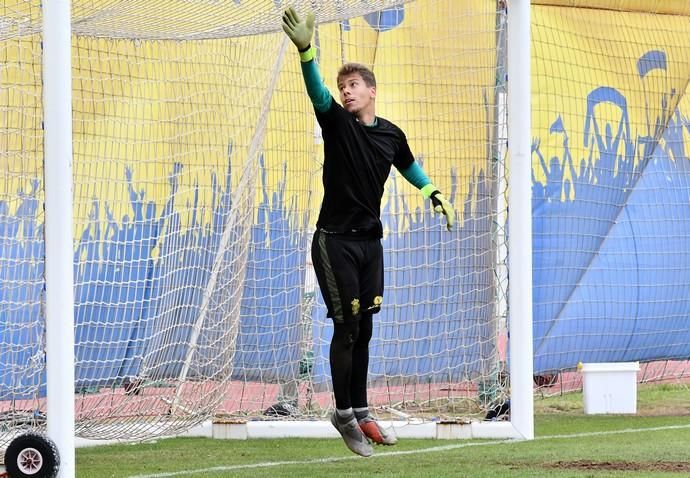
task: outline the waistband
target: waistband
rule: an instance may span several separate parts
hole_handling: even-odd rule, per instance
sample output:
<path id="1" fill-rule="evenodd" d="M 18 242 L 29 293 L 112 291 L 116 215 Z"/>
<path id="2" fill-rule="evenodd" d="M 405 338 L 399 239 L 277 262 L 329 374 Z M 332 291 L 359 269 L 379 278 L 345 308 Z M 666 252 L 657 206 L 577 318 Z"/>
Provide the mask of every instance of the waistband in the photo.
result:
<path id="1" fill-rule="evenodd" d="M 363 240 L 376 239 L 380 239 L 380 236 L 377 231 L 373 230 L 351 229 L 347 231 L 337 231 L 329 230 L 325 228 L 319 227 L 316 231 L 331 236 L 341 237 L 351 239 Z"/>

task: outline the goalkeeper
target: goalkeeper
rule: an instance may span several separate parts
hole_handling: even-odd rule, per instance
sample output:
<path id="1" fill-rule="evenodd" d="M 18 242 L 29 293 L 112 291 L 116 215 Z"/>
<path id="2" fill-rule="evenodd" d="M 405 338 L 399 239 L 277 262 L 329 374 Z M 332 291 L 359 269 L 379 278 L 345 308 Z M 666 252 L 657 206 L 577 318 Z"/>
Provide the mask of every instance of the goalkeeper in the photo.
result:
<path id="1" fill-rule="evenodd" d="M 375 115 L 376 81 L 372 71 L 360 64 L 346 63 L 340 69 L 337 76 L 340 104 L 336 102 L 322 81 L 315 59 L 315 50 L 311 43 L 314 27 L 314 14 L 310 13 L 302 20 L 291 6 L 283 14 L 283 30 L 298 49 L 307 92 L 312 102 L 324 141 L 323 187 L 324 195 L 313 238 L 311 254 L 319 286 L 334 327 L 329 356 L 336 410 L 331 416 L 332 423 L 352 452 L 368 457 L 374 452 L 370 443 L 393 445 L 397 441 L 393 431 L 384 430 L 369 414 L 366 389 L 373 314 L 379 312 L 383 299 L 383 252 L 381 242 L 383 231 L 379 213 L 385 184 L 392 165 L 427 198 L 431 199 L 435 211 L 445 215 L 448 231 L 452 228 L 455 216 L 453 207 L 432 183 L 414 159 L 402 130 L 389 121 Z"/>

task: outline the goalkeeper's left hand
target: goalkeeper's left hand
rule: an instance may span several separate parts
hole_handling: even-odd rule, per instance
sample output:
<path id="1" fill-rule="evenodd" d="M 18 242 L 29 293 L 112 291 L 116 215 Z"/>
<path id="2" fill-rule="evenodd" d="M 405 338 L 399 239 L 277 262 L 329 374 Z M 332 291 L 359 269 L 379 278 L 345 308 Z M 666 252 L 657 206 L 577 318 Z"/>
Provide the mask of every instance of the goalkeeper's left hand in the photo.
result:
<path id="1" fill-rule="evenodd" d="M 302 52 L 309 48 L 314 31 L 315 17 L 313 12 L 309 12 L 305 20 L 301 19 L 293 7 L 289 7 L 285 11 L 282 18 L 283 22 L 282 24 L 283 30 L 300 52 Z"/>
<path id="2" fill-rule="evenodd" d="M 431 199 L 435 212 L 444 214 L 446 218 L 447 226 L 448 231 L 452 230 L 454 224 L 455 218 L 455 211 L 452 205 L 443 195 L 440 191 L 436 190 L 430 194 L 429 198 Z"/>

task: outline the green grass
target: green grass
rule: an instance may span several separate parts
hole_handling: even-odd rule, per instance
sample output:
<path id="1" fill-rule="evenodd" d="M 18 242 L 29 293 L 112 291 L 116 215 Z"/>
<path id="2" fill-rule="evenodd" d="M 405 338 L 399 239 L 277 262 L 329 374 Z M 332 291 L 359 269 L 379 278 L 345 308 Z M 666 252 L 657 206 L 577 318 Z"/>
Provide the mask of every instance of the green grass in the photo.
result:
<path id="1" fill-rule="evenodd" d="M 634 416 L 603 415 L 585 416 L 582 410 L 582 396 L 577 393 L 535 401 L 535 441 L 504 441 L 470 440 L 447 441 L 403 439 L 396 447 L 377 448 L 374 458 L 363 459 L 351 454 L 339 440 L 290 439 L 237 441 L 196 438 L 165 439 L 152 443 L 77 449 L 77 475 L 81 478 L 129 477 L 140 475 L 199 477 L 421 477 L 629 477 L 690 476 L 690 393 L 685 386 L 641 386 L 638 393 L 638 414 Z"/>

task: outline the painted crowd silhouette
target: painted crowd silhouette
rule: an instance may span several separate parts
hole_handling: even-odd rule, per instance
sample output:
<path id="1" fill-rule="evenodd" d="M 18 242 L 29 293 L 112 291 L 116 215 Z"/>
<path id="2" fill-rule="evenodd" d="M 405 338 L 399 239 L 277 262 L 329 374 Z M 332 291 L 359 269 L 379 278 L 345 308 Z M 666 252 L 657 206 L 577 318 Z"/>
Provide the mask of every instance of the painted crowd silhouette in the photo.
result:
<path id="1" fill-rule="evenodd" d="M 689 118 L 676 107 L 679 95 L 673 88 L 656 98 L 647 94 L 647 112 L 660 111 L 637 131 L 630 123 L 626 97 L 613 87 L 599 86 L 587 95 L 587 113 L 581 125 L 566 125 L 558 111 L 547 134 L 560 137 L 561 152 L 544 158 L 539 135 L 533 139 L 533 223 L 535 372 L 573 367 L 580 361 L 622 361 L 689 357 L 690 353 L 690 198 L 689 163 L 684 140 L 690 132 Z M 213 194 L 210 204 L 203 204 L 197 193 L 192 204 L 176 204 L 177 178 L 185 166 L 175 163 L 169 175 L 169 197 L 160 209 L 136 183 L 136 166 L 125 170 L 131 211 L 116 218 L 111 206 L 96 199 L 75 248 L 77 390 L 116 386 L 143 377 L 162 381 L 179 377 L 225 225 L 232 211 L 231 170 L 211 172 Z M 413 209 L 398 192 L 401 180 L 394 172 L 383 209 L 387 305 L 376 319 L 370 366 L 372 380 L 396 377 L 426 382 L 456 380 L 484 375 L 492 369 L 497 347 L 494 284 L 496 178 L 483 168 L 464 178 L 452 167 L 450 199 L 461 213 L 456 229 L 449 234 L 428 204 Z M 298 210 L 295 194 L 288 191 L 288 167 L 275 191 L 269 191 L 263 158 L 257 219 L 252 226 L 235 351 L 227 351 L 221 340 L 228 317 L 206 317 L 207 332 L 199 338 L 197 353 L 206 357 L 192 374 L 211 376 L 223 370 L 231 357 L 234 379 L 282 381 L 299 376 L 305 336 L 304 319 L 305 265 L 310 239 L 310 212 Z M 0 400 L 43 393 L 45 384 L 43 356 L 43 213 L 40 201 L 40 180 L 34 179 L 30 191 L 17 191 L 16 202 L 0 201 L 0 334 L 4 343 L 0 355 Z M 314 358 L 313 379 L 317 386 L 329 383 L 327 339 L 331 324 L 319 299 L 310 316 Z M 666 53 L 654 49 L 637 62 L 640 81 L 651 72 L 666 71 Z M 604 104 L 620 109 L 620 121 L 600 124 L 596 109 Z M 459 181 L 468 181 L 464 198 L 457 195 Z M 586 152 L 582 157 L 573 157 L 573 150 Z M 581 138 L 569 133 L 583 129 Z"/>

